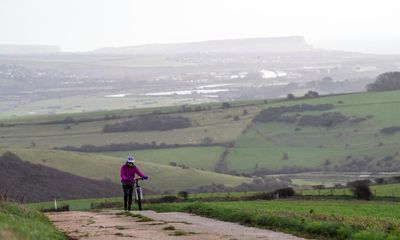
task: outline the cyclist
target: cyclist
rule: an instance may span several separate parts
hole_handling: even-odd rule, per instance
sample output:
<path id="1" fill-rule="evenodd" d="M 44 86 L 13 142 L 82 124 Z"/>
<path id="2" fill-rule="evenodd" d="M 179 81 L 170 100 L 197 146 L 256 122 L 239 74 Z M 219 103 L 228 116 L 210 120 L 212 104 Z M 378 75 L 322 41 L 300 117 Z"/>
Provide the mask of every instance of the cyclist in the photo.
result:
<path id="1" fill-rule="evenodd" d="M 135 174 L 137 174 L 143 179 L 148 179 L 148 177 L 143 174 L 138 168 L 135 164 L 135 158 L 132 156 L 128 156 L 126 163 L 121 167 L 120 174 L 122 186 L 124 194 L 124 210 L 126 211 L 130 211 L 131 209 L 132 200 L 133 188 L 135 181 Z"/>

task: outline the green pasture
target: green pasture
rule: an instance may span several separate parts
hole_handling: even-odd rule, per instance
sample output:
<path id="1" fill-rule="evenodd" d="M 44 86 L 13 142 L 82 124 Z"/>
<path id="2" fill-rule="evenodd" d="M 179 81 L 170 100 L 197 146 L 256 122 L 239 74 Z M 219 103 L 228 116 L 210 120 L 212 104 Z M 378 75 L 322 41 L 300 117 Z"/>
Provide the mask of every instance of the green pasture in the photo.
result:
<path id="1" fill-rule="evenodd" d="M 49 148 L 69 146 L 79 147 L 86 144 L 97 145 L 107 145 L 113 143 L 127 143 L 131 142 L 148 143 L 156 142 L 158 144 L 164 143 L 169 144 L 201 144 L 205 138 L 211 138 L 214 143 L 222 143 L 231 142 L 240 137 L 242 131 L 251 121 L 253 117 L 258 111 L 258 107 L 251 107 L 241 107 L 228 109 L 221 111 L 214 109 L 202 112 L 195 112 L 176 114 L 174 115 L 181 115 L 191 119 L 193 126 L 188 128 L 165 131 L 134 131 L 111 133 L 103 133 L 102 130 L 105 124 L 111 124 L 122 121 L 126 121 L 126 118 L 105 120 L 95 116 L 96 121 L 86 122 L 75 124 L 33 124 L 18 125 L 9 127 L 0 127 L 0 135 L 3 139 L 0 143 L 0 147 L 17 147 L 22 148 L 31 147 L 33 142 L 37 148 L 45 149 Z M 130 111 L 122 112 L 123 116 L 135 116 L 144 112 L 140 110 L 136 111 Z M 233 120 L 233 116 L 241 116 L 238 121 Z M 39 118 L 41 122 L 49 121 L 51 119 Z M 243 115 L 244 108 L 248 111 L 248 115 Z M 103 112 L 100 117 L 104 118 L 107 113 Z M 111 116 L 116 112 L 113 112 L 107 115 Z M 78 115 L 76 119 L 83 118 Z"/>
<path id="2" fill-rule="evenodd" d="M 371 185 L 370 188 L 373 194 L 378 197 L 400 197 L 400 184 L 384 184 L 382 185 Z M 353 194 L 350 190 L 349 188 L 326 188 L 328 189 L 314 190 L 316 189 L 310 190 L 302 190 L 301 193 L 303 195 L 321 195 L 332 196 L 330 195 L 339 196 L 353 196 Z"/>
<path id="3" fill-rule="evenodd" d="M 396 203 L 355 201 L 326 201 L 274 200 L 276 201 L 218 202 L 193 203 L 157 204 L 146 205 L 146 208 L 158 211 L 181 211 L 193 213 L 226 221 L 238 222 L 247 225 L 282 231 L 309 238 L 318 239 L 397 239 L 400 237 L 399 233 L 400 223 L 400 204 Z"/>
<path id="4" fill-rule="evenodd" d="M 82 113 L 94 111 L 107 111 L 117 109 L 154 108 L 159 107 L 176 106 L 188 104 L 188 105 L 206 103 L 216 101 L 209 98 L 201 98 L 179 97 L 170 96 L 160 97 L 148 97 L 144 96 L 132 97 L 105 97 L 110 93 L 104 93 L 104 95 L 83 95 L 68 97 L 41 100 L 30 102 L 18 102 L 0 101 L 0 109 L 7 109 L 7 111 L 2 111 L 0 114 L 0 119 L 4 119 L 8 120 L 13 117 L 17 117 L 27 115 L 50 115 L 74 113 L 80 112 Z"/>
<path id="5" fill-rule="evenodd" d="M 389 155 L 395 158 L 386 169 L 392 169 L 400 167 L 400 158 L 398 153 L 400 146 L 400 134 L 386 135 L 379 134 L 380 129 L 392 126 L 400 126 L 400 93 L 396 92 L 372 93 L 364 93 L 325 97 L 314 99 L 279 102 L 264 105 L 265 108 L 270 107 L 287 106 L 304 103 L 311 104 L 331 103 L 335 105 L 334 109 L 329 111 L 340 112 L 346 116 L 369 117 L 365 121 L 353 124 L 349 123 L 330 128 L 316 127 L 301 127 L 294 124 L 276 123 L 258 123 L 239 138 L 236 143 L 235 148 L 231 149 L 226 161 L 228 169 L 243 172 L 251 172 L 260 168 L 275 170 L 287 167 L 299 167 L 335 171 L 335 168 L 347 163 L 353 159 L 362 159 L 366 157 L 373 158 L 368 161 L 366 169 L 372 170 L 377 168 L 378 161 Z M 303 112 L 299 115 L 313 114 L 313 116 L 322 112 Z M 289 157 L 283 158 L 285 152 Z M 324 165 L 327 161 L 329 164 Z"/>
<path id="6" fill-rule="evenodd" d="M 145 162 L 149 162 L 164 165 L 171 165 L 171 163 L 182 164 L 191 168 L 214 171 L 217 163 L 224 149 L 223 147 L 187 147 L 183 148 L 175 148 L 167 149 L 147 150 L 127 151 L 117 152 L 105 152 L 100 154 L 108 155 L 118 157 L 122 159 L 126 158 L 129 155 L 133 154 L 138 161 Z"/>
<path id="7" fill-rule="evenodd" d="M 120 168 L 125 162 L 125 157 L 121 158 L 96 154 L 49 150 L 23 149 L 0 149 L 0 155 L 6 151 L 10 151 L 18 155 L 21 159 L 36 164 L 40 164 L 83 177 L 102 180 L 107 179 L 119 183 L 120 179 L 119 174 Z M 142 171 L 151 178 L 143 183 L 143 187 L 148 189 L 162 192 L 167 191 L 178 191 L 213 184 L 222 184 L 233 187 L 245 182 L 247 183 L 252 180 L 248 178 L 222 174 L 208 171 L 204 171 L 192 168 L 186 169 L 137 160 L 137 164 Z"/>

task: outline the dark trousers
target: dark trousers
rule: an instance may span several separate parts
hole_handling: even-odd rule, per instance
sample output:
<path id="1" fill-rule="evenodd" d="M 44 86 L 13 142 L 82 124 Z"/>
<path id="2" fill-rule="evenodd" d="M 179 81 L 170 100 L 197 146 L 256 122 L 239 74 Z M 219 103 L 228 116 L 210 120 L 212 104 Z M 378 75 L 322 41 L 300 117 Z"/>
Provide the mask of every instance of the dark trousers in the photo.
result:
<path id="1" fill-rule="evenodd" d="M 124 194 L 124 209 L 126 210 L 130 210 L 131 208 L 132 201 L 133 189 L 133 185 L 122 184 L 122 186 Z"/>

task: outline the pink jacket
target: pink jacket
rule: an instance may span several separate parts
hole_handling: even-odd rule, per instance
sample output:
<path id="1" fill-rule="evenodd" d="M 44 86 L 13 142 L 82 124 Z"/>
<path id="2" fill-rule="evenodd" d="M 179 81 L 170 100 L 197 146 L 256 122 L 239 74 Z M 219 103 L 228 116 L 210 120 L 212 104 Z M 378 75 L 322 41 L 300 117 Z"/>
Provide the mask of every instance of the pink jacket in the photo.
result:
<path id="1" fill-rule="evenodd" d="M 137 166 L 131 167 L 126 164 L 124 164 L 121 168 L 120 172 L 121 182 L 121 183 L 126 184 L 134 184 L 135 174 L 137 174 L 141 177 L 142 177 L 146 176 L 136 167 Z"/>

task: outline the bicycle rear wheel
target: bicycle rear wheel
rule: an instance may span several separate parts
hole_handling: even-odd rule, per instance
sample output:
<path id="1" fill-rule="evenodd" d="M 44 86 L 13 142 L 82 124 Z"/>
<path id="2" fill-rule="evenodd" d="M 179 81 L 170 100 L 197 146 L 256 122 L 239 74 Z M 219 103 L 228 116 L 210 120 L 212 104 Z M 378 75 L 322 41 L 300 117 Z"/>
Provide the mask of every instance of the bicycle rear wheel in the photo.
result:
<path id="1" fill-rule="evenodd" d="M 142 209 L 142 192 L 140 187 L 135 189 L 137 198 L 136 198 L 139 210 L 141 211 Z"/>

